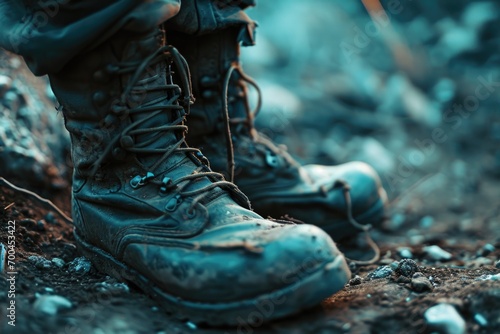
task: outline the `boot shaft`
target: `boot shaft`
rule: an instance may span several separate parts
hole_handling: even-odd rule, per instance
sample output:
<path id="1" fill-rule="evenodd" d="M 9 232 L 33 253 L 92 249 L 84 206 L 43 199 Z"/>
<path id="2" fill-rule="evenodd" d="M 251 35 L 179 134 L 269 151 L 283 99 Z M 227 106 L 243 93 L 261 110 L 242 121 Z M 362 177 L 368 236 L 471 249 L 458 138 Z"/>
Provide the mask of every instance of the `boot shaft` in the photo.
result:
<path id="1" fill-rule="evenodd" d="M 180 88 L 169 81 L 170 62 L 159 60 L 164 57 L 164 52 L 157 52 L 165 46 L 164 31 L 158 30 L 144 34 L 120 33 L 91 51 L 77 57 L 58 74 L 50 76 L 51 86 L 62 108 L 66 126 L 72 137 L 72 156 L 77 175 L 88 176 L 91 169 L 96 167 L 96 161 L 113 165 L 132 160 L 136 154 L 129 152 L 135 147 L 152 150 L 164 148 L 180 140 L 181 134 L 173 132 L 157 132 L 148 130 L 162 125 L 166 125 L 179 118 L 184 112 L 174 99 L 176 93 L 180 95 Z M 152 165 L 157 158 L 145 152 L 139 159 L 147 165 Z M 142 108 L 149 108 L 149 112 L 136 112 Z M 132 127 L 131 124 L 140 122 Z M 157 115 L 151 117 L 152 112 Z"/>
<path id="2" fill-rule="evenodd" d="M 195 104 L 191 107 L 188 121 L 190 130 L 187 136 L 189 144 L 196 146 L 201 140 L 202 136 L 220 133 L 224 132 L 224 101 L 226 97 L 224 89 L 225 83 L 228 87 L 227 96 L 229 114 L 232 119 L 239 118 L 246 118 L 248 106 L 247 95 L 247 86 L 235 70 L 229 78 L 229 82 L 225 82 L 227 77 L 228 71 L 240 68 L 240 45 L 238 41 L 241 33 L 241 28 L 227 29 L 200 36 L 185 35 L 176 33 L 168 37 L 169 41 L 184 55 L 190 67 Z"/>

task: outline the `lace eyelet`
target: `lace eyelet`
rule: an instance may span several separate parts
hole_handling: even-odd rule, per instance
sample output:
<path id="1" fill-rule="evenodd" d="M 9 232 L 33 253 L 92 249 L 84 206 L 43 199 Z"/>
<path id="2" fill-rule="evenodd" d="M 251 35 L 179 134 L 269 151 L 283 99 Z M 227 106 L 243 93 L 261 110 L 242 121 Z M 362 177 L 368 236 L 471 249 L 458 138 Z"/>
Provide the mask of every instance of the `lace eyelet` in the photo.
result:
<path id="1" fill-rule="evenodd" d="M 165 210 L 166 210 L 170 212 L 174 211 L 178 206 L 181 201 L 180 199 L 180 195 L 176 195 L 176 196 L 170 199 L 165 206 Z"/>
<path id="2" fill-rule="evenodd" d="M 145 176 L 142 177 L 139 175 L 134 176 L 129 182 L 131 187 L 135 189 L 139 188 L 139 187 L 144 185 L 150 180 L 156 176 L 151 172 L 147 172 Z"/>
<path id="3" fill-rule="evenodd" d="M 167 191 L 171 188 L 173 183 L 172 179 L 168 177 L 164 177 L 162 180 L 162 184 L 160 188 L 160 192 L 163 194 L 167 193 Z"/>
<path id="4" fill-rule="evenodd" d="M 279 160 L 277 156 L 273 153 L 271 151 L 267 151 L 266 154 L 266 163 L 271 167 L 275 168 L 279 166 Z"/>
<path id="5" fill-rule="evenodd" d="M 187 218 L 189 219 L 193 219 L 196 215 L 196 210 L 194 208 L 190 208 L 185 211 L 185 213 Z"/>

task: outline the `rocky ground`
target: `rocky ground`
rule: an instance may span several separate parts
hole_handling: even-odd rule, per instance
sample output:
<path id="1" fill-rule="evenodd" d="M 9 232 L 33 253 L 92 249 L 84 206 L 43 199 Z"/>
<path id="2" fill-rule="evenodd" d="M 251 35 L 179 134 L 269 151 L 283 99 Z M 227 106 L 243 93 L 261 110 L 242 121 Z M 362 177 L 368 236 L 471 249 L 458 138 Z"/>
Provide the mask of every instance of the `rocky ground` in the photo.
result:
<path id="1" fill-rule="evenodd" d="M 413 333 L 492 333 L 500 331 L 500 116 L 497 109 L 500 102 L 499 35 L 494 27 L 500 23 L 499 6 L 496 2 L 444 1 L 427 2 L 403 1 L 382 1 L 390 20 L 372 21 L 359 2 L 316 0 L 303 3 L 277 0 L 250 13 L 261 22 L 258 47 L 244 52 L 246 69 L 262 83 L 265 107 L 256 121 L 266 134 L 285 144 L 301 161 L 334 164 L 356 159 L 368 162 L 378 170 L 389 195 L 390 203 L 383 227 L 371 233 L 381 249 L 382 258 L 371 266 L 351 266 L 353 278 L 343 290 L 327 299 L 319 307 L 294 317 L 262 325 L 258 314 L 235 328 L 204 328 L 188 322 L 178 322 L 162 312 L 156 303 L 136 289 L 102 274 L 77 253 L 71 232 L 72 228 L 61 215 L 42 202 L 0 183 L 0 240 L 8 259 L 9 221 L 15 221 L 16 252 L 16 328 L 9 326 L 6 310 L 9 301 L 8 262 L 0 283 L 0 333 Z M 0 54 L 0 176 L 51 200 L 69 215 L 71 163 L 68 157 L 68 139 L 63 130 L 61 117 L 54 109 L 55 101 L 43 78 L 33 78 L 20 59 L 6 54 Z M 370 258 L 370 251 L 361 238 L 343 242 L 339 246 L 352 258 Z"/>

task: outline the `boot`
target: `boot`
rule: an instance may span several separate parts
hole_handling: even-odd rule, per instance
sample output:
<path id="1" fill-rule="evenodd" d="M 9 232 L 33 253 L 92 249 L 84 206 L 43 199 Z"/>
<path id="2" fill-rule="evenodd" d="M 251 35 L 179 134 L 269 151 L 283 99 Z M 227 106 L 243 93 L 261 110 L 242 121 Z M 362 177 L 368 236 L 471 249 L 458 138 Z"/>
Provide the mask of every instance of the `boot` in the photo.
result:
<path id="1" fill-rule="evenodd" d="M 264 216 L 280 217 L 286 215 L 302 221 L 313 223 L 328 232 L 333 238 L 340 239 L 352 236 L 371 225 L 381 222 L 386 201 L 386 195 L 378 175 L 370 166 L 361 162 L 353 162 L 337 166 L 306 165 L 301 167 L 284 149 L 277 146 L 254 129 L 254 119 L 261 102 L 254 113 L 250 109 L 247 95 L 248 83 L 258 89 L 254 81 L 243 72 L 239 60 L 239 43 L 240 29 L 229 28 L 219 32 L 197 37 L 179 34 L 171 37 L 170 42 L 184 54 L 191 69 L 193 89 L 196 101 L 191 110 L 188 122 L 190 131 L 187 136 L 187 141 L 191 146 L 200 148 L 206 156 L 210 158 L 212 170 L 225 174 L 230 180 L 234 174 L 234 182 L 249 198 L 255 211 Z M 352 218 L 364 225 L 360 226 Z"/>
<path id="2" fill-rule="evenodd" d="M 177 50 L 165 44 L 162 30 L 141 34 L 121 32 L 91 51 L 76 58 L 58 74 L 50 76 L 51 86 L 61 105 L 66 127 L 71 134 L 74 171 L 72 207 L 75 227 L 74 234 L 79 249 L 99 270 L 135 285 L 157 299 L 166 310 L 182 319 L 217 325 L 252 324 L 256 316 L 262 321 L 285 316 L 315 305 L 344 286 L 350 275 L 345 259 L 328 236 L 317 227 L 265 220 L 250 210 L 247 198 L 232 183 L 225 181 L 221 175 L 210 170 L 205 157 L 185 143 L 185 118 L 192 100 L 187 65 Z M 172 76 L 174 70 L 180 81 L 173 83 Z"/>

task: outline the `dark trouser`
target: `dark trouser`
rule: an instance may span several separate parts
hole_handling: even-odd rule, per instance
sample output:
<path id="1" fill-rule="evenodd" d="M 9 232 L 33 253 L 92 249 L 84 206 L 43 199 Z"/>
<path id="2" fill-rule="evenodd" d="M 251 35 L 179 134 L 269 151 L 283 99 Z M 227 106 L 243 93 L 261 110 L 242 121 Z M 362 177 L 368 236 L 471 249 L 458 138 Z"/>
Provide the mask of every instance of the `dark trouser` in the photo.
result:
<path id="1" fill-rule="evenodd" d="M 253 45 L 253 32 L 256 24 L 241 10 L 254 4 L 255 0 L 181 0 L 162 0 L 0 0 L 0 46 L 23 57 L 33 73 L 37 75 L 52 74 L 59 72 L 68 62 L 81 53 L 90 50 L 108 39 L 119 31 L 145 32 L 165 22 L 168 30 L 181 32 L 194 35 L 200 35 L 229 27 L 240 26 L 239 40 L 245 45 Z"/>

